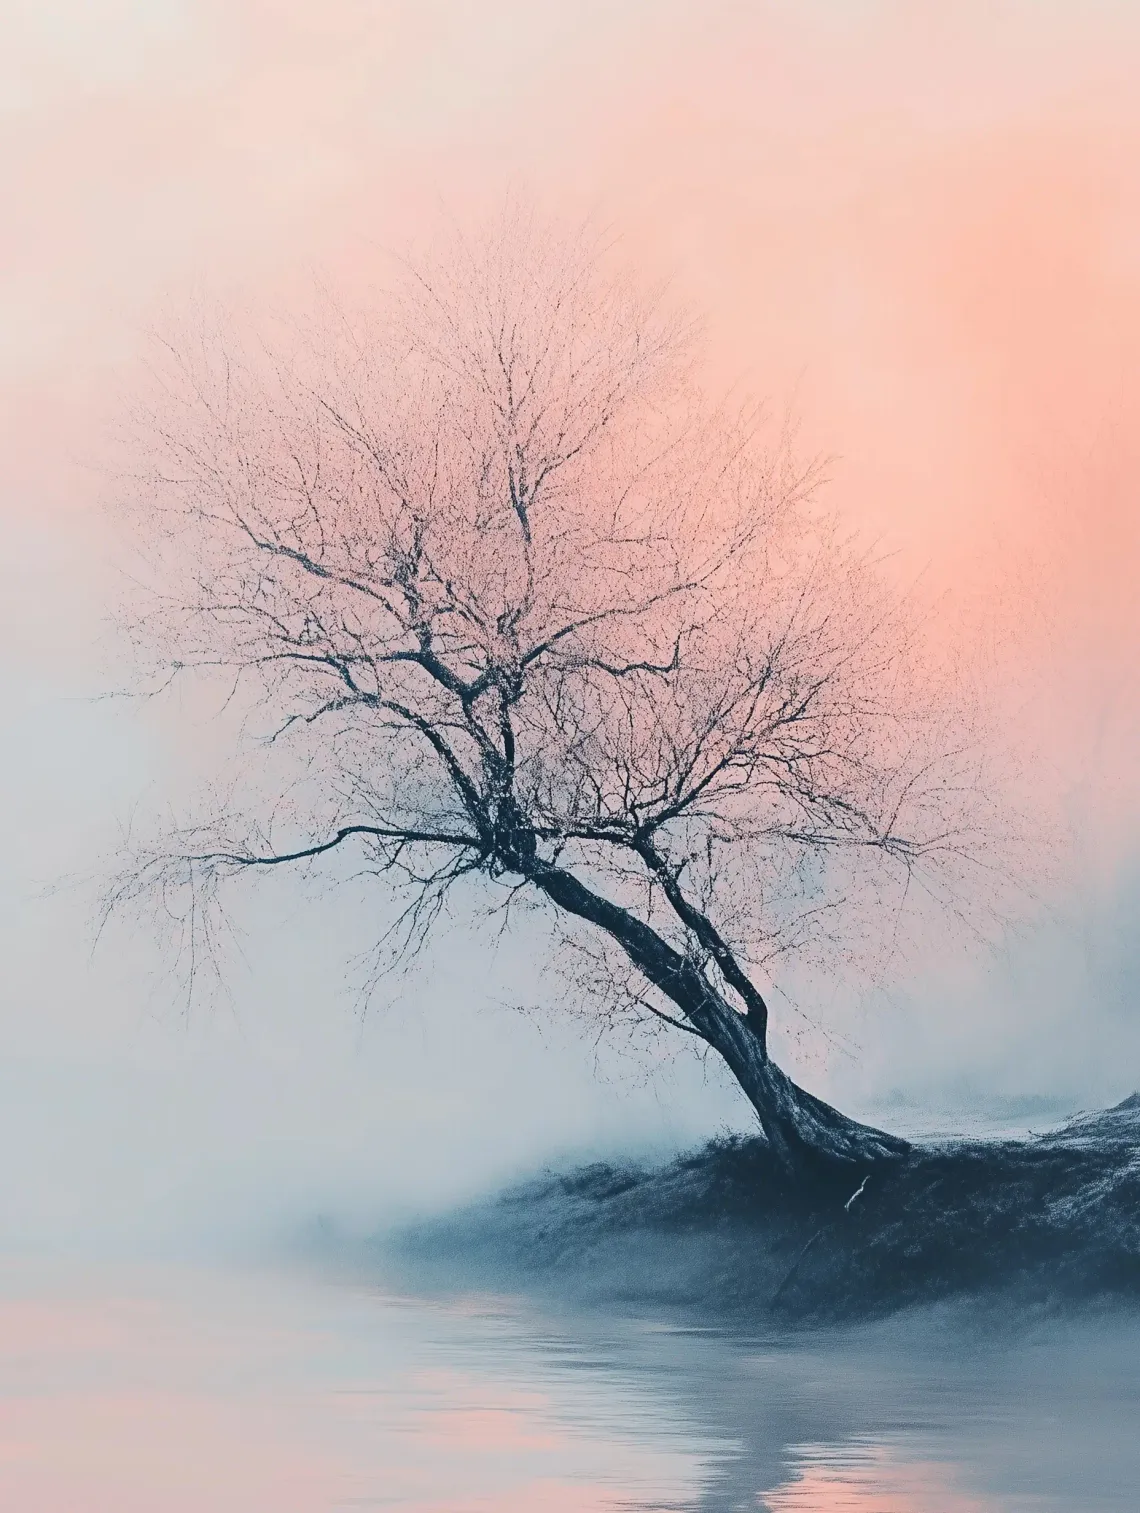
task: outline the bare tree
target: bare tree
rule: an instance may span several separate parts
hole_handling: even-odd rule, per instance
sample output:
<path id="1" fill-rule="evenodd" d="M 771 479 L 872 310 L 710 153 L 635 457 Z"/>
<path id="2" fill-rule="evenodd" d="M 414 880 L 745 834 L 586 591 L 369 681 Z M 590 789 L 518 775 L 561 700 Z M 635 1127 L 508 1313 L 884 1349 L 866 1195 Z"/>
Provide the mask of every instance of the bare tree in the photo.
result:
<path id="1" fill-rule="evenodd" d="M 114 897 L 209 895 L 231 875 L 298 864 L 353 847 L 377 876 L 411 892 L 404 921 L 413 944 L 424 938 L 459 879 L 481 879 L 494 903 L 539 901 L 559 925 L 561 944 L 601 965 L 597 1013 L 629 1012 L 696 1038 L 724 1058 L 782 1163 L 865 1163 L 902 1154 L 906 1142 L 855 1122 L 797 1086 L 769 1056 L 767 983 L 781 960 L 816 953 L 917 889 L 955 908 L 992 841 L 988 794 L 964 711 L 936 689 L 913 615 L 870 557 L 818 505 L 819 468 L 797 465 L 785 437 L 767 445 L 758 410 L 708 405 L 694 385 L 691 329 L 604 269 L 594 244 L 516 216 L 476 243 L 456 237 L 444 255 L 414 267 L 379 315 L 292 321 L 272 339 L 239 334 L 239 321 L 195 324 L 161 347 L 151 399 L 137 418 L 134 505 L 153 567 L 148 604 L 134 610 L 133 630 L 171 676 L 223 668 L 272 715 L 270 743 L 314 800 L 243 817 L 227 809 L 137 855 Z"/>

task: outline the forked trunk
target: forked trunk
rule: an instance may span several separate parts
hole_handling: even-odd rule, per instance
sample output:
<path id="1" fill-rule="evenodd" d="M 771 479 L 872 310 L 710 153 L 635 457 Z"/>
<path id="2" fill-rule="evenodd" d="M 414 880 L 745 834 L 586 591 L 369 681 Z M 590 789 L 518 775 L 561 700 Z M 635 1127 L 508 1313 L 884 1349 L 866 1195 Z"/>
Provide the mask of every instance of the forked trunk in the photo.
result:
<path id="1" fill-rule="evenodd" d="M 779 1163 L 790 1173 L 830 1168 L 855 1169 L 903 1157 L 910 1148 L 908 1141 L 854 1120 L 798 1086 L 771 1060 L 760 1037 L 752 1029 L 747 1020 L 716 995 L 706 993 L 701 1003 L 687 1010 L 694 1027 L 723 1058 L 756 1112 L 766 1139 Z"/>
<path id="2" fill-rule="evenodd" d="M 776 1160 L 791 1175 L 853 1170 L 904 1156 L 911 1147 L 905 1140 L 857 1122 L 797 1086 L 768 1056 L 764 1035 L 716 991 L 702 971 L 635 915 L 590 889 L 568 871 L 524 859 L 516 864 L 559 907 L 601 928 L 618 941 L 633 964 L 677 1006 L 692 1029 L 722 1056 L 755 1110 Z"/>

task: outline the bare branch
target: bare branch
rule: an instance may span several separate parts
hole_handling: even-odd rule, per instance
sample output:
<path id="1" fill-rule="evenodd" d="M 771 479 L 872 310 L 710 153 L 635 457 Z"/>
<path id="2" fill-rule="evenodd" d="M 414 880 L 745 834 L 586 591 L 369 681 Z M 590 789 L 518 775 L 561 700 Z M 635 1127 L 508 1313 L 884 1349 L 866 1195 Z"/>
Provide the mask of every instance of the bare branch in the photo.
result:
<path id="1" fill-rule="evenodd" d="M 822 465 L 795 457 L 790 430 L 772 435 L 757 404 L 710 406 L 692 380 L 692 325 L 604 269 L 597 243 L 511 215 L 479 245 L 458 237 L 446 255 L 414 267 L 383 313 L 337 311 L 268 332 L 230 318 L 165 341 L 152 371 L 151 403 L 140 415 L 129 489 L 148 556 L 126 626 L 152 684 L 216 679 L 260 742 L 253 818 L 239 827 L 225 799 L 209 824 L 141 855 L 117 897 L 128 902 L 149 889 L 194 935 L 223 874 L 312 863 L 360 840 L 369 872 L 408 891 L 393 940 L 414 957 L 461 878 L 553 905 L 571 938 L 601 941 L 607 970 L 633 974 L 619 995 L 628 1014 L 695 1034 L 725 1059 L 785 1156 L 801 1141 L 842 1161 L 887 1146 L 790 1085 L 767 1056 L 768 1007 L 781 962 L 851 964 L 879 940 L 904 949 L 903 915 L 933 907 L 987 929 L 1006 905 L 1005 813 L 978 704 L 954 664 L 937 655 L 918 606 L 896 591 L 877 554 L 851 538 L 818 499 Z M 297 844 L 278 849 L 285 818 Z"/>
<path id="2" fill-rule="evenodd" d="M 217 851 L 186 855 L 186 862 L 225 862 L 241 867 L 272 867 L 314 858 L 336 849 L 348 839 L 355 836 L 367 836 L 409 844 L 448 845 L 476 851 L 480 850 L 480 841 L 474 837 L 407 830 L 387 829 L 370 825 L 355 824 L 341 827 L 329 840 L 289 852 L 262 855 Z"/>

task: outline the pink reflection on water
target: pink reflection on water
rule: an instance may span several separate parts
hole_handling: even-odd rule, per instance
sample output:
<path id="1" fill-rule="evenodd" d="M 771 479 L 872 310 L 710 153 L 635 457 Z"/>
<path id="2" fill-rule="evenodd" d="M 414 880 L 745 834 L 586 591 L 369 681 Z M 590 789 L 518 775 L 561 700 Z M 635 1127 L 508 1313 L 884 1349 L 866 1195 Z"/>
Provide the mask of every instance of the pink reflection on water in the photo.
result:
<path id="1" fill-rule="evenodd" d="M 536 1392 L 495 1390 L 455 1372 L 419 1373 L 413 1385 L 432 1394 L 433 1406 L 423 1411 L 417 1430 L 425 1442 L 485 1455 L 504 1454 L 526 1450 L 553 1450 L 559 1445 L 559 1436 L 552 1432 L 544 1417 L 557 1409 L 546 1394 Z"/>
<path id="2" fill-rule="evenodd" d="M 656 1444 L 612 1431 L 615 1403 L 599 1403 L 596 1423 L 583 1384 L 542 1378 L 511 1342 L 510 1326 L 459 1310 L 421 1308 L 371 1294 L 271 1280 L 184 1273 L 71 1281 L 6 1270 L 0 1276 L 0 1442 L 0 1508 L 30 1513 L 312 1513 L 327 1509 L 381 1507 L 415 1513 L 606 1513 L 623 1505 L 652 1510 L 664 1487 L 671 1503 L 699 1480 L 698 1458 L 672 1450 L 666 1421 Z"/>
<path id="3" fill-rule="evenodd" d="M 264 1402 L 246 1401 L 238 1405 L 153 1389 L 142 1395 L 104 1394 L 95 1389 L 84 1393 L 57 1393 L 5 1403 L 0 1413 L 0 1498 L 5 1506 L 37 1513 L 106 1513 L 163 1508 L 171 1511 L 276 1507 L 283 1513 L 320 1506 L 336 1467 L 297 1445 L 282 1416 Z"/>
<path id="4" fill-rule="evenodd" d="M 889 1447 L 869 1446 L 856 1449 L 812 1446 L 799 1450 L 806 1463 L 785 1486 L 765 1494 L 762 1505 L 771 1513 L 996 1513 L 998 1503 L 969 1494 L 953 1486 L 953 1469 L 934 1461 L 903 1461 Z"/>

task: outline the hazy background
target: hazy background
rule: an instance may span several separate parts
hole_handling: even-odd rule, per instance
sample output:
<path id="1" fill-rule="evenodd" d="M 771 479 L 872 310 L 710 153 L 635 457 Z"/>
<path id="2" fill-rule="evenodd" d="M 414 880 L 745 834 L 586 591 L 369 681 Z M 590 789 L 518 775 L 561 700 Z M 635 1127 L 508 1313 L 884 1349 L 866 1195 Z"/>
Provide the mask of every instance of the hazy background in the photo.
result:
<path id="1" fill-rule="evenodd" d="M 628 257 L 708 313 L 712 371 L 793 404 L 807 444 L 837 454 L 832 491 L 854 518 L 896 545 L 903 571 L 925 570 L 992 654 L 1014 727 L 1034 737 L 1033 800 L 1064 827 L 1061 875 L 1038 922 L 996 957 L 919 963 L 875 999 L 833 995 L 788 1020 L 795 1065 L 819 1087 L 857 1107 L 1019 1108 L 1026 1117 L 1123 1096 L 1140 1084 L 1140 677 L 1140 372 L 1140 9 L 1133 1 L 609 0 L 217 0 L 0 0 L 0 322 L 2 788 L 5 842 L 0 870 L 0 1242 L 8 1246 L 245 1239 L 323 1212 L 360 1225 L 394 1206 L 437 1202 L 571 1151 L 684 1144 L 746 1115 L 726 1084 L 684 1057 L 653 1072 L 583 1038 L 562 1020 L 522 1019 L 495 1004 L 535 992 L 535 966 L 508 944 L 495 956 L 461 931 L 388 1011 L 360 1020 L 342 962 L 367 942 L 368 914 L 279 885 L 248 918 L 247 965 L 233 974 L 231 1003 L 185 1010 L 144 943 L 119 932 L 92 962 L 88 894 L 41 892 L 59 875 L 94 871 L 134 805 L 163 803 L 205 731 L 92 697 L 121 679 L 104 621 L 117 555 L 85 457 L 148 320 L 193 290 L 281 295 L 316 267 L 359 282 L 430 225 L 443 204 L 462 219 L 520 188 L 550 208 L 615 224 Z M 829 1042 L 812 1025 L 816 1011 L 836 1028 Z"/>

